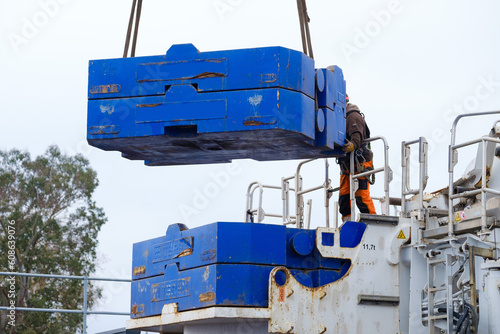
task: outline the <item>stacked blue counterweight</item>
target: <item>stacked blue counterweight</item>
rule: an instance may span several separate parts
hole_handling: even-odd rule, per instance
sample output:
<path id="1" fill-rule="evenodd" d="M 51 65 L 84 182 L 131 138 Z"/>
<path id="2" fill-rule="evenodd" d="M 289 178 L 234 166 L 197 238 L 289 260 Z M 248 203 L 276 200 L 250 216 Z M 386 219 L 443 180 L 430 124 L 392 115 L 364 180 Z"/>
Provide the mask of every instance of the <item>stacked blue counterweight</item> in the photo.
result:
<path id="1" fill-rule="evenodd" d="M 229 162 L 234 159 L 253 159 L 261 161 L 302 159 L 340 156 L 345 137 L 345 83 L 341 69 L 334 65 L 333 70 L 315 69 L 314 61 L 300 52 L 280 47 L 210 52 L 200 52 L 191 44 L 171 46 L 166 55 L 91 61 L 89 69 L 88 114 L 88 141 L 90 145 L 109 151 L 120 151 L 125 159 L 144 160 L 147 165 L 156 166 Z M 180 224 L 171 225 L 164 236 L 134 244 L 133 258 L 131 318 L 139 318 L 160 315 L 165 304 L 177 303 L 180 312 L 214 306 L 251 307 L 267 307 L 270 271 L 277 266 L 287 267 L 296 280 L 305 286 L 313 288 L 334 282 L 345 275 L 352 265 L 348 259 L 322 258 L 317 249 L 316 231 L 288 228 L 282 225 L 220 222 L 192 229 Z M 340 247 L 355 247 L 361 242 L 366 225 L 347 221 L 340 232 Z M 323 246 L 333 246 L 333 233 L 322 233 Z"/>
<path id="2" fill-rule="evenodd" d="M 281 47 L 276 47 L 210 52 L 200 52 L 191 44 L 171 46 L 166 55 L 91 61 L 89 69 L 88 114 L 88 143 L 103 150 L 120 151 L 125 158 L 144 161 L 148 166 L 219 163 L 248 158 L 261 161 L 315 158 L 340 156 L 345 137 L 345 83 L 341 69 L 336 66 L 333 72 L 325 69 L 315 69 L 313 60 L 302 53 Z"/>
<path id="3" fill-rule="evenodd" d="M 303 285 L 311 288 L 318 287 L 334 282 L 344 276 L 351 266 L 351 261 L 344 259 L 323 258 L 319 253 L 316 246 L 316 231 L 290 228 L 280 225 L 227 222 L 219 222 L 191 229 L 181 224 L 170 225 L 164 236 L 134 244 L 133 251 L 133 273 L 131 309 L 132 319 L 160 315 L 164 305 L 177 302 L 178 312 L 213 306 L 252 307 L 268 307 L 268 298 L 269 274 L 274 267 L 281 266 L 287 267 L 296 280 Z M 340 234 L 340 247 L 356 247 L 361 241 L 366 227 L 364 223 L 346 222 L 342 227 Z M 321 243 L 326 246 L 333 246 L 333 235 L 323 233 Z"/>

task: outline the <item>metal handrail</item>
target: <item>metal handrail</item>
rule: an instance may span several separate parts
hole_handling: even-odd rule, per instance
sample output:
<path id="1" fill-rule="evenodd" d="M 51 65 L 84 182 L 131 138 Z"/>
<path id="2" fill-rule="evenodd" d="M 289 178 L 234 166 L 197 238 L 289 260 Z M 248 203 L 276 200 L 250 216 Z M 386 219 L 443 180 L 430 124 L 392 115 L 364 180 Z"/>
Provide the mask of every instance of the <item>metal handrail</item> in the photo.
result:
<path id="1" fill-rule="evenodd" d="M 303 190 L 303 181 L 300 174 L 301 170 L 304 165 L 319 160 L 317 159 L 311 159 L 300 162 L 297 167 L 295 175 L 281 178 L 281 187 L 265 185 L 256 180 L 250 184 L 247 191 L 247 204 L 245 214 L 245 222 L 250 222 L 254 214 L 257 214 L 257 222 L 261 222 L 266 217 L 282 218 L 283 225 L 296 224 L 296 228 L 310 227 L 311 217 L 312 200 L 307 201 L 307 208 L 306 217 L 304 217 L 304 209 L 305 205 L 303 195 L 323 189 L 324 193 L 325 221 L 326 227 L 330 227 L 330 203 L 331 193 L 338 190 L 339 188 L 332 189 L 329 174 L 329 162 L 327 158 L 324 158 L 325 168 L 325 180 L 323 184 L 309 188 Z M 390 202 L 389 189 L 389 185 L 393 178 L 393 172 L 389 166 L 388 147 L 386 137 L 378 136 L 366 140 L 365 143 L 381 140 L 384 145 L 384 166 L 370 171 L 357 174 L 351 173 L 351 209 L 354 202 L 354 198 L 355 188 L 353 184 L 357 179 L 374 174 L 384 172 L 384 198 L 380 199 L 384 214 L 389 214 Z M 281 190 L 283 205 L 283 215 L 266 213 L 262 211 L 263 192 L 265 188 Z M 289 203 L 289 191 L 295 191 L 295 216 L 290 216 Z M 253 202 L 254 192 L 259 189 L 260 195 L 258 208 L 253 210 Z M 293 179 L 295 182 L 295 188 L 289 188 L 289 182 Z M 339 219 L 335 218 L 335 227 Z M 354 166 L 353 161 L 350 166 Z"/>
<path id="2" fill-rule="evenodd" d="M 453 194 L 453 190 L 449 194 L 449 220 L 448 224 L 449 232 L 449 237 L 453 237 L 454 228 L 453 223 L 454 222 L 453 218 L 454 214 L 453 207 L 453 200 L 455 199 L 481 194 L 481 201 L 482 205 L 481 212 L 481 233 L 488 233 L 486 207 L 486 194 L 488 193 L 500 195 L 500 191 L 495 191 L 497 190 L 487 188 L 486 182 L 487 178 L 487 166 L 486 161 L 487 159 L 486 142 L 492 142 L 500 144 L 500 139 L 489 137 L 482 137 L 481 139 L 468 142 L 467 145 L 462 144 L 450 146 L 452 151 L 457 152 L 456 149 L 479 143 L 482 143 L 482 155 L 481 178 L 481 188 L 475 190 L 462 192 L 462 193 Z M 451 180 L 451 189 L 453 189 L 453 180 Z M 452 173 L 455 166 L 455 163 L 452 167 Z M 457 157 L 457 153 L 453 153 L 455 157 Z"/>
<path id="3" fill-rule="evenodd" d="M 354 154 L 350 153 L 350 198 L 351 214 L 351 218 L 355 217 L 355 193 L 358 187 L 358 178 L 364 177 L 378 173 L 384 172 L 384 193 L 387 200 L 383 202 L 384 208 L 386 213 L 389 214 L 389 210 L 390 206 L 389 201 L 390 198 L 389 193 L 389 185 L 393 178 L 393 173 L 389 165 L 388 149 L 389 149 L 386 138 L 382 136 L 376 136 L 365 140 L 364 143 L 368 143 L 379 140 L 383 141 L 384 147 L 384 167 L 378 168 L 370 171 L 357 174 L 354 174 Z"/>
<path id="4" fill-rule="evenodd" d="M 283 204 L 283 225 L 287 225 L 296 223 L 296 215 L 292 217 L 290 214 L 289 199 L 289 192 L 290 190 L 295 191 L 295 188 L 290 188 L 289 183 L 290 180 L 294 179 L 294 175 L 290 177 L 283 177 L 281 181 L 282 198 Z M 295 219 L 295 221 L 291 219 L 291 218 Z"/>
<path id="5" fill-rule="evenodd" d="M 414 195 L 418 194 L 419 198 L 419 219 L 424 219 L 420 215 L 424 209 L 423 200 L 423 192 L 427 184 L 428 176 L 427 154 L 428 150 L 428 143 L 424 137 L 421 137 L 417 140 L 407 142 L 403 141 L 401 146 L 402 150 L 401 156 L 402 178 L 401 216 L 406 217 L 407 213 L 406 208 L 406 195 Z M 419 149 L 419 185 L 418 189 L 411 189 L 410 184 L 410 157 L 411 151 L 410 146 L 418 143 Z"/>
<path id="6" fill-rule="evenodd" d="M 452 195 L 453 195 L 454 169 L 458 161 L 458 153 L 457 149 L 465 146 L 472 145 L 472 142 L 459 145 L 455 145 L 456 137 L 456 130 L 458 123 L 462 118 L 469 117 L 500 114 L 500 111 L 489 111 L 491 112 L 486 112 L 463 114 L 456 117 L 453 123 L 451 131 L 451 142 L 449 146 L 448 168 L 449 176 L 449 210 L 448 214 L 449 218 L 448 225 L 448 238 L 454 238 L 453 200 Z M 483 205 L 481 224 L 482 226 L 482 233 L 485 233 L 487 229 L 486 222 L 486 206 L 485 202 L 486 198 L 485 186 L 486 174 L 486 157 L 485 142 L 483 137 L 483 155 L 482 168 L 483 172 L 482 174 L 483 180 L 481 189 Z"/>
<path id="7" fill-rule="evenodd" d="M 283 218 L 283 224 L 285 225 L 289 224 L 288 219 L 295 218 L 289 214 L 288 209 L 288 202 L 286 206 L 284 197 L 283 199 L 284 203 L 283 207 L 284 209 L 283 214 L 275 214 L 267 213 L 263 212 L 262 208 L 263 200 L 263 193 L 265 188 L 272 189 L 281 190 L 283 194 L 283 187 L 268 185 L 264 185 L 258 181 L 253 181 L 249 186 L 247 192 L 247 203 L 245 215 L 245 222 L 250 222 L 254 213 L 257 213 L 257 222 L 261 222 L 265 217 Z M 257 209 L 253 209 L 253 201 L 254 193 L 258 188 L 260 194 L 259 199 L 259 205 Z M 293 190 L 295 189 L 287 187 L 288 190 Z M 287 197 L 286 201 L 288 201 Z"/>
<path id="8" fill-rule="evenodd" d="M 249 222 L 254 214 L 257 213 L 257 222 L 261 222 L 264 217 L 269 217 L 282 218 L 283 225 L 296 224 L 297 228 L 304 228 L 305 225 L 310 228 L 312 200 L 307 201 L 308 210 L 306 214 L 306 219 L 304 219 L 304 206 L 303 195 L 315 191 L 323 189 L 325 199 L 324 203 L 326 212 L 326 225 L 328 228 L 330 224 L 329 213 L 329 203 L 331 187 L 331 181 L 329 178 L 329 162 L 325 157 L 325 182 L 321 185 L 306 189 L 302 189 L 302 178 L 300 174 L 301 168 L 306 164 L 318 160 L 316 159 L 311 159 L 300 162 L 294 175 L 289 177 L 283 177 L 281 180 L 281 186 L 274 186 L 264 185 L 258 181 L 254 181 L 248 186 L 247 195 L 247 202 L 245 216 L 245 222 Z M 262 212 L 263 192 L 265 188 L 281 190 L 283 205 L 283 215 Z M 289 195 L 289 191 L 295 191 L 295 216 L 290 215 Z M 259 189 L 260 194 L 259 201 L 258 209 L 253 209 L 253 202 L 254 192 Z M 295 182 L 295 188 L 290 188 L 289 183 L 293 179 Z"/>
<path id="9" fill-rule="evenodd" d="M 27 273 L 7 272 L 0 272 L 0 276 L 36 277 L 43 278 L 69 279 L 72 280 L 84 280 L 84 295 L 83 308 L 82 310 L 64 309 L 50 309 L 40 308 L 18 307 L 13 308 L 16 311 L 38 312 L 55 313 L 62 313 L 83 314 L 83 334 L 87 334 L 87 315 L 111 315 L 130 316 L 130 313 L 102 311 L 88 311 L 87 299 L 88 295 L 88 281 L 98 281 L 117 282 L 130 283 L 133 281 L 129 279 L 99 278 L 96 278 L 85 276 L 52 275 L 44 274 Z M 0 310 L 12 310 L 10 307 L 0 306 Z"/>
<path id="10" fill-rule="evenodd" d="M 253 205 L 253 196 L 254 192 L 258 187 L 260 192 L 259 201 L 259 205 L 257 211 L 257 222 L 260 222 L 263 217 L 261 217 L 262 209 L 262 200 L 263 190 L 264 186 L 258 181 L 255 181 L 249 185 L 247 193 L 247 209 L 245 215 L 245 222 L 249 222 L 249 219 L 252 220 L 250 217 L 252 217 L 253 213 L 252 209 Z"/>
<path id="11" fill-rule="evenodd" d="M 302 180 L 300 175 L 300 171 L 303 165 L 310 163 L 318 159 L 311 159 L 303 161 L 297 166 L 295 177 L 296 201 L 295 203 L 296 207 L 296 224 L 297 228 L 303 228 L 304 226 L 303 210 L 304 206 L 303 199 L 303 194 L 304 194 L 322 189 L 324 189 L 324 194 L 325 200 L 324 204 L 326 212 L 326 227 L 330 227 L 329 216 L 329 193 L 331 181 L 329 178 L 329 164 L 328 159 L 324 158 L 325 166 L 325 181 L 322 186 L 318 186 L 304 190 L 302 190 Z"/>

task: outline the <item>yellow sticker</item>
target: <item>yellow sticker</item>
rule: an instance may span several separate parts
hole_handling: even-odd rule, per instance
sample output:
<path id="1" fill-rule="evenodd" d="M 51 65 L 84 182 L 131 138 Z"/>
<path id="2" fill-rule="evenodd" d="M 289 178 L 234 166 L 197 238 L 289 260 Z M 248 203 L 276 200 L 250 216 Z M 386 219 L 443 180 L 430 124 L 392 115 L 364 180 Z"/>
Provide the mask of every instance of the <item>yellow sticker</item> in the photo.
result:
<path id="1" fill-rule="evenodd" d="M 407 239 L 403 231 L 404 230 L 401 230 L 398 235 L 397 238 L 398 239 Z"/>
<path id="2" fill-rule="evenodd" d="M 459 212 L 458 214 L 457 212 L 454 222 L 460 222 L 462 220 Z"/>

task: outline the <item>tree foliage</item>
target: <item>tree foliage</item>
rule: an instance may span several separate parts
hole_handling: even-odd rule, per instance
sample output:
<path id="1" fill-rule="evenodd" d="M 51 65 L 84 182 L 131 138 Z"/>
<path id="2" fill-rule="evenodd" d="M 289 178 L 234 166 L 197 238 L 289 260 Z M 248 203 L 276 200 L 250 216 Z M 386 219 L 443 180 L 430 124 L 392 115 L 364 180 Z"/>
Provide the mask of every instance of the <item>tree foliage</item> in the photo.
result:
<path id="1" fill-rule="evenodd" d="M 14 227 L 15 255 L 15 272 L 36 273 L 79 276 L 87 276 L 95 272 L 97 240 L 98 233 L 106 220 L 104 212 L 93 200 L 92 195 L 98 185 L 97 175 L 83 156 L 66 156 L 55 146 L 50 146 L 44 154 L 32 160 L 29 153 L 16 150 L 0 151 L 0 255 L 0 270 L 12 272 L 7 257 L 9 246 L 8 234 L 9 224 Z M 76 280 L 18 277 L 15 284 L 15 302 L 17 307 L 76 309 L 83 309 L 83 281 Z M 71 314 L 28 312 L 17 312 L 15 318 L 16 326 L 9 326 L 7 312 L 0 311 L 0 333 L 75 333 L 81 330 L 82 318 L 81 314 Z M 0 277 L 0 305 L 8 306 L 10 302 L 8 295 L 9 287 L 5 277 Z M 100 296 L 100 290 L 90 285 L 88 305 L 92 306 Z"/>

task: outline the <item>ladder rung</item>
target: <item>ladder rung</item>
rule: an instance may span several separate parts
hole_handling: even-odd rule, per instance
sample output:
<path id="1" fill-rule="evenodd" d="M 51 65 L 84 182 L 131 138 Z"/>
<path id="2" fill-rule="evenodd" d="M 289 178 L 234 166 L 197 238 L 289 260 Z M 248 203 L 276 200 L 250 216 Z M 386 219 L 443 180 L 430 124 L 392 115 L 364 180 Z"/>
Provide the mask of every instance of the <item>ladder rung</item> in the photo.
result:
<path id="1" fill-rule="evenodd" d="M 434 320 L 447 319 L 447 315 L 438 315 L 436 316 L 431 316 L 430 315 L 429 320 Z"/>
<path id="2" fill-rule="evenodd" d="M 428 292 L 446 291 L 444 290 L 446 290 L 446 287 L 442 287 L 440 288 L 428 288 Z"/>
<path id="3" fill-rule="evenodd" d="M 445 261 L 445 259 L 440 259 L 436 260 L 429 260 L 429 265 L 435 265 L 440 263 L 444 263 Z"/>

